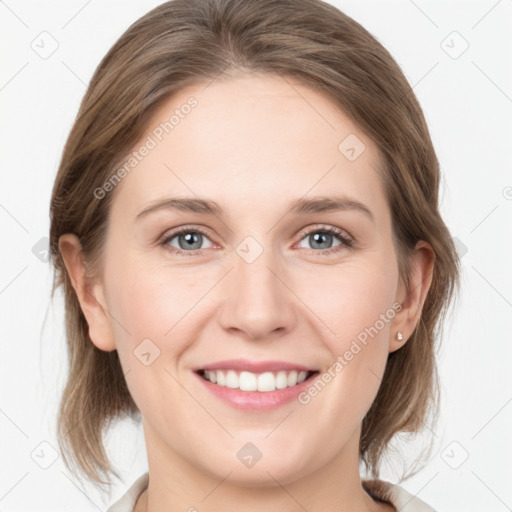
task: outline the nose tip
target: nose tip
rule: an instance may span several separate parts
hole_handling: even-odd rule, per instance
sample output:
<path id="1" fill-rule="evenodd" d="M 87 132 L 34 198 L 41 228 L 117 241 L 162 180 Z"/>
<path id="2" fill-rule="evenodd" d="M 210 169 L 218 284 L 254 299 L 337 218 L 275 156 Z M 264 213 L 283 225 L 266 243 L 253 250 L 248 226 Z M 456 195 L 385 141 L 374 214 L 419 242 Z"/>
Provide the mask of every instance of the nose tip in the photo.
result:
<path id="1" fill-rule="evenodd" d="M 237 263 L 225 285 L 225 298 L 221 320 L 224 329 L 242 331 L 248 339 L 260 340 L 289 331 L 293 326 L 295 318 L 290 292 L 279 277 L 278 273 L 269 264 L 269 259 L 261 255 L 250 264 L 242 257 Z"/>

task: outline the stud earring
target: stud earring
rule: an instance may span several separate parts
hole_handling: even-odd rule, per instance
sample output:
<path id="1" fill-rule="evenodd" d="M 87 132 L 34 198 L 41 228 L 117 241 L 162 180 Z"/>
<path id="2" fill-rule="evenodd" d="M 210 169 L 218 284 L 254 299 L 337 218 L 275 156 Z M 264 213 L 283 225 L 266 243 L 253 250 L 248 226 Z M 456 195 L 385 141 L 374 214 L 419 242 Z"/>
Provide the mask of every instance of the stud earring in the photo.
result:
<path id="1" fill-rule="evenodd" d="M 403 339 L 403 333 L 402 335 L 401 331 L 398 331 L 396 336 L 398 341 L 402 341 Z"/>

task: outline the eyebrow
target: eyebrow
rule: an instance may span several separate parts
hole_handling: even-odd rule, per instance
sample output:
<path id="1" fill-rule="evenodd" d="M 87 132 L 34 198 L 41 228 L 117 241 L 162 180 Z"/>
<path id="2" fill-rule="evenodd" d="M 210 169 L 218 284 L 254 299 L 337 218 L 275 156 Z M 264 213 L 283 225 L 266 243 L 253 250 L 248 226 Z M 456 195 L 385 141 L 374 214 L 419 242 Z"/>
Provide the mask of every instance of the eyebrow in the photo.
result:
<path id="1" fill-rule="evenodd" d="M 288 212 L 293 214 L 302 215 L 314 213 L 355 210 L 364 213 L 373 223 L 375 220 L 374 215 L 368 207 L 362 203 L 358 201 L 345 196 L 319 196 L 307 199 L 301 198 L 292 201 L 288 206 Z M 135 219 L 137 221 L 156 211 L 163 210 L 174 210 L 197 213 L 208 215 L 222 216 L 224 212 L 218 203 L 212 200 L 200 198 L 186 197 L 180 198 L 167 198 L 154 203 L 139 213 Z"/>

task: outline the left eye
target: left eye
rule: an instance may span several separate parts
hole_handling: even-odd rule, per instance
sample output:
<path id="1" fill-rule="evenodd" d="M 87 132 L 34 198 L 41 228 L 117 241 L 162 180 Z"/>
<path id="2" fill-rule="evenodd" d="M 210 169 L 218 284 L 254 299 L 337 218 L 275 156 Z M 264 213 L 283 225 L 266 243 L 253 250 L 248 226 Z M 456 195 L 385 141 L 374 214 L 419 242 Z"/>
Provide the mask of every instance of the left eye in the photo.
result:
<path id="1" fill-rule="evenodd" d="M 342 232 L 332 228 L 325 228 L 323 229 L 315 229 L 308 231 L 301 240 L 308 240 L 312 246 L 313 249 L 324 250 L 328 250 L 342 246 L 350 246 L 352 241 L 345 237 Z M 332 246 L 333 240 L 336 237 L 340 242 L 336 245 Z M 322 247 L 321 245 L 328 245 Z M 340 249 L 334 249 L 335 251 Z"/>

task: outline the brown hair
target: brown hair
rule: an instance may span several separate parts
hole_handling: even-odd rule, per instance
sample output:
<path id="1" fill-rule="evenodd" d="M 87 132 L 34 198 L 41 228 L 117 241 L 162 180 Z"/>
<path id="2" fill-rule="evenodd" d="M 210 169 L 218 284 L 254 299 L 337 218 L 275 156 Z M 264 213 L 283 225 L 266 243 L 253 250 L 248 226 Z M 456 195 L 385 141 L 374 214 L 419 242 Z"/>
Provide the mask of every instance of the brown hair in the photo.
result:
<path id="1" fill-rule="evenodd" d="M 137 418 L 139 411 L 128 390 L 117 352 L 100 351 L 91 341 L 85 319 L 59 252 L 58 241 L 61 234 L 74 233 L 79 237 L 91 276 L 99 267 L 109 209 L 114 193 L 98 201 L 92 192 L 108 180 L 133 144 L 144 134 L 151 114 L 161 103 L 186 86 L 228 76 L 232 71 L 276 74 L 293 78 L 329 97 L 377 144 L 386 165 L 380 171 L 392 214 L 393 232 L 401 276 L 409 287 L 408 256 L 418 240 L 428 241 L 435 253 L 432 281 L 417 327 L 406 344 L 390 355 L 377 397 L 363 420 L 359 456 L 374 477 L 378 476 L 381 459 L 391 438 L 398 432 L 418 432 L 438 401 L 434 343 L 458 282 L 459 264 L 454 244 L 438 210 L 439 166 L 424 116 L 410 85 L 388 51 L 362 26 L 330 4 L 317 0 L 173 0 L 157 7 L 131 25 L 104 57 L 92 77 L 63 152 L 51 199 L 50 251 L 55 270 L 53 292 L 60 286 L 64 288 L 69 374 L 59 407 L 58 440 L 68 469 L 73 462 L 95 484 L 111 484 L 110 473 L 115 473 L 104 450 L 103 437 L 112 420 L 127 417 Z"/>

